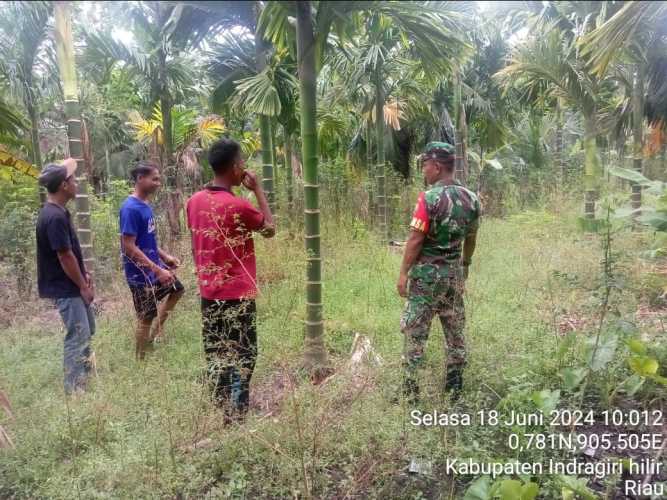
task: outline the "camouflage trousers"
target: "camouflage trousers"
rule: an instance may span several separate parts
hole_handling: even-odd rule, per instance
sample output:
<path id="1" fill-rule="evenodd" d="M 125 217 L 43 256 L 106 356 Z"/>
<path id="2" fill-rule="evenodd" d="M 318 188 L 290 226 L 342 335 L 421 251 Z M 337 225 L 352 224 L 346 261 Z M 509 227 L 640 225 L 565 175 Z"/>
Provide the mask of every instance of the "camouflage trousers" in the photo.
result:
<path id="1" fill-rule="evenodd" d="M 435 315 L 439 317 L 444 333 L 446 348 L 446 373 L 460 371 L 466 363 L 466 357 L 464 333 L 465 313 L 463 298 L 464 281 L 461 269 L 457 266 L 446 270 L 423 268 L 411 273 L 408 298 L 401 319 L 401 330 L 405 335 L 405 340 L 403 360 L 409 378 L 415 378 L 417 369 L 423 364 L 424 352 L 432 320 Z"/>

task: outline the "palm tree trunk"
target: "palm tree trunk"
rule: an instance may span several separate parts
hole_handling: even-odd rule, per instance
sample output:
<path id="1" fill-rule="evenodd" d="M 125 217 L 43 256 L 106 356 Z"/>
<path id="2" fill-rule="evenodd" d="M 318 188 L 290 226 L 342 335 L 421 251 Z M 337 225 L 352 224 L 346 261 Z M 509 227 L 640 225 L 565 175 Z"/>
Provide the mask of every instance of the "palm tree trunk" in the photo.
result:
<path id="1" fill-rule="evenodd" d="M 585 197 L 584 204 L 584 217 L 587 219 L 594 219 L 595 215 L 595 206 L 600 169 L 596 143 L 597 133 L 597 126 L 595 116 L 595 111 L 584 114 L 584 124 L 585 128 L 584 135 L 584 149 L 585 153 L 584 176 Z"/>
<path id="2" fill-rule="evenodd" d="M 273 136 L 270 119 L 268 115 L 260 115 L 259 119 L 261 143 L 262 171 L 262 185 L 267 197 L 272 213 L 275 213 L 274 162 L 275 158 L 272 138 Z M 267 60 L 268 44 L 261 34 L 255 33 L 255 63 L 258 74 L 266 68 Z M 256 14 L 258 19 L 260 14 L 260 3 L 256 2 L 255 6 L 257 11 Z"/>
<path id="3" fill-rule="evenodd" d="M 172 127 L 171 112 L 172 106 L 170 98 L 166 95 L 163 94 L 160 98 L 160 102 L 163 126 L 163 142 L 167 165 L 170 167 L 172 163 L 173 148 L 172 137 L 173 139 Z M 168 172 L 173 179 L 175 177 L 174 172 Z"/>
<path id="4" fill-rule="evenodd" d="M 455 140 L 455 178 L 465 184 L 466 180 L 465 149 L 465 138 L 463 137 L 465 133 L 465 112 L 462 103 L 462 85 L 460 76 L 457 71 L 455 78 L 456 83 L 455 96 L 455 131 L 456 135 Z"/>
<path id="5" fill-rule="evenodd" d="M 42 164 L 39 140 L 39 119 L 36 107 L 32 101 L 32 97 L 29 97 L 29 102 L 27 109 L 31 124 L 31 159 L 33 164 L 39 168 L 41 168 Z"/>
<path id="6" fill-rule="evenodd" d="M 632 99 L 633 127 L 633 167 L 638 173 L 643 173 L 643 119 L 644 113 L 643 84 L 644 80 L 643 75 L 643 69 L 640 62 L 636 66 L 636 73 L 634 81 Z M 637 210 L 641 207 L 642 201 L 642 193 L 641 186 L 637 183 L 631 183 L 632 194 L 631 195 L 631 205 L 633 210 Z M 637 217 L 640 213 L 634 212 L 633 217 Z"/>
<path id="7" fill-rule="evenodd" d="M 460 159 L 462 174 L 462 183 L 467 184 L 469 173 L 467 154 L 467 140 L 468 136 L 467 123 L 467 116 L 465 111 L 465 107 L 461 103 L 461 108 L 460 119 L 457 134 L 460 144 Z"/>
<path id="8" fill-rule="evenodd" d="M 291 220 L 291 216 L 293 209 L 293 182 L 292 159 L 292 137 L 284 127 L 284 138 L 285 170 L 288 210 L 288 219 Z"/>
<path id="9" fill-rule="evenodd" d="M 25 83 L 24 102 L 31 124 L 30 136 L 31 140 L 31 161 L 39 170 L 43 167 L 42 163 L 39 139 L 39 119 L 37 107 L 35 101 L 35 96 L 32 87 L 33 83 L 30 75 Z M 46 189 L 40 185 L 39 190 L 40 205 L 43 205 L 46 201 Z"/>
<path id="10" fill-rule="evenodd" d="M 76 205 L 77 233 L 81 247 L 86 270 L 92 271 L 94 263 L 90 211 L 87 180 L 84 171 L 81 137 L 81 124 L 73 44 L 69 6 L 68 2 L 54 2 L 54 8 L 56 35 L 56 47 L 58 58 L 58 64 L 64 93 L 65 113 L 67 121 L 67 131 L 70 156 L 77 161 L 76 177 L 78 185 L 78 191 L 76 195 Z"/>
<path id="11" fill-rule="evenodd" d="M 181 194 L 178 183 L 178 173 L 173 156 L 173 143 L 172 120 L 171 114 L 173 103 L 169 91 L 167 80 L 166 57 L 164 50 L 160 49 L 158 55 L 158 79 L 159 95 L 162 119 L 164 156 L 166 165 L 163 165 L 168 190 L 167 197 L 168 204 L 167 209 L 167 218 L 170 230 L 170 238 L 175 240 L 179 238 L 181 233 L 180 212 L 182 207 L 181 198 Z"/>
<path id="12" fill-rule="evenodd" d="M 366 128 L 366 157 L 368 181 L 368 206 L 369 224 L 372 225 L 375 218 L 376 208 L 373 185 L 374 183 L 373 160 L 372 147 L 372 142 L 371 123 L 369 118 Z"/>
<path id="13" fill-rule="evenodd" d="M 381 237 L 384 241 L 388 241 L 387 211 L 386 194 L 385 160 L 384 143 L 384 135 L 385 131 L 384 120 L 384 95 L 381 76 L 382 72 L 380 65 L 375 70 L 376 104 L 376 136 L 377 158 L 376 172 L 377 184 L 377 219 Z"/>
<path id="14" fill-rule="evenodd" d="M 562 110 L 558 103 L 556 106 L 556 119 L 555 142 L 555 155 L 556 164 L 559 170 L 561 185 L 564 185 L 566 180 L 566 170 L 563 155 L 563 121 Z"/>
<path id="15" fill-rule="evenodd" d="M 304 168 L 305 240 L 307 255 L 306 306 L 306 320 L 304 354 L 305 365 L 317 380 L 328 371 L 327 351 L 325 347 L 324 336 L 320 238 L 320 220 L 317 147 L 315 43 L 311 13 L 311 1 L 301 1 L 296 3 L 297 25 L 297 52 L 300 86 L 301 110 L 302 159 Z"/>
<path id="16" fill-rule="evenodd" d="M 172 105 L 170 97 L 166 94 L 167 90 L 165 89 L 160 97 L 163 126 L 163 142 L 166 166 L 162 165 L 165 171 L 166 182 L 168 189 L 167 198 L 168 202 L 167 211 L 167 218 L 170 230 L 170 238 L 173 240 L 179 239 L 181 232 L 180 216 L 181 206 L 181 193 L 179 189 L 177 166 L 174 163 L 173 152 L 171 111 Z"/>
<path id="17" fill-rule="evenodd" d="M 107 194 L 109 193 L 111 184 L 111 173 L 110 158 L 107 138 L 105 136 L 105 151 L 104 149 L 105 157 L 105 171 L 106 183 L 105 190 Z"/>
<path id="18" fill-rule="evenodd" d="M 271 128 L 269 116 L 264 115 L 259 116 L 260 125 L 262 170 L 262 184 L 263 188 L 266 193 L 272 213 L 275 213 L 275 197 L 273 171 L 273 149 Z"/>
<path id="19" fill-rule="evenodd" d="M 172 103 L 170 98 L 167 80 L 166 55 L 164 50 L 160 49 L 157 54 L 158 64 L 158 80 L 157 84 L 158 88 L 162 117 L 163 135 L 163 142 L 166 158 L 167 167 L 170 167 L 173 160 L 173 140 L 171 115 Z M 175 185 L 173 172 L 167 172 L 173 178 L 169 180 Z"/>
<path id="20" fill-rule="evenodd" d="M 279 207 L 280 178 L 279 177 L 279 165 L 276 140 L 276 131 L 279 123 L 275 119 L 271 121 L 271 147 L 273 171 L 274 197 L 274 205 L 272 209 L 274 214 L 276 214 Z"/>

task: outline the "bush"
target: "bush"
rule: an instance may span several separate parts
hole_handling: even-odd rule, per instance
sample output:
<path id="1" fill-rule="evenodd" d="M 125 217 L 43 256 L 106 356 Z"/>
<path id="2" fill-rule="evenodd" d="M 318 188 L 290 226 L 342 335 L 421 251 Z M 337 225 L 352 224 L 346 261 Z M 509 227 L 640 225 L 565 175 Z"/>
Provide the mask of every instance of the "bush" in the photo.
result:
<path id="1" fill-rule="evenodd" d="M 27 178 L 23 180 L 10 183 L 0 186 L 0 218 L 3 222 L 0 226 L 0 239 L 3 243 L 0 249 L 0 260 L 8 263 L 16 280 L 17 292 L 22 299 L 29 296 L 32 288 L 34 272 L 35 250 L 35 223 L 39 202 L 38 189 L 33 179 Z"/>

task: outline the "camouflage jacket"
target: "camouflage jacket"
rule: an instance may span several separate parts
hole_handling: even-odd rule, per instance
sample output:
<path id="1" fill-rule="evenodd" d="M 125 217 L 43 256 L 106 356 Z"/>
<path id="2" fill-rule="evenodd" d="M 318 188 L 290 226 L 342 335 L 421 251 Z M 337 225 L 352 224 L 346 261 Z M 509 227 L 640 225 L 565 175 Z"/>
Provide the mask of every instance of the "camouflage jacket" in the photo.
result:
<path id="1" fill-rule="evenodd" d="M 441 180 L 428 190 L 420 193 L 410 225 L 411 229 L 420 231 L 426 234 L 420 255 L 410 272 L 410 277 L 415 277 L 433 272 L 437 270 L 448 273 L 459 267 L 462 252 L 463 242 L 467 235 L 478 228 L 481 209 L 479 199 L 474 193 L 457 182 L 445 185 Z"/>

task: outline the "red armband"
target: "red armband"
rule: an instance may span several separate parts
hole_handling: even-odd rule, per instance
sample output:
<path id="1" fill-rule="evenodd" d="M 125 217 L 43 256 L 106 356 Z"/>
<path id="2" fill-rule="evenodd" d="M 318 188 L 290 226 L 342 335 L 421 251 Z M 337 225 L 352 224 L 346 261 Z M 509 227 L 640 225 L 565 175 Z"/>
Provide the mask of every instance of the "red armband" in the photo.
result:
<path id="1" fill-rule="evenodd" d="M 424 233 L 427 233 L 429 229 L 429 220 L 427 208 L 425 198 L 425 192 L 420 192 L 415 209 L 413 213 L 412 219 L 410 224 L 410 228 Z"/>

